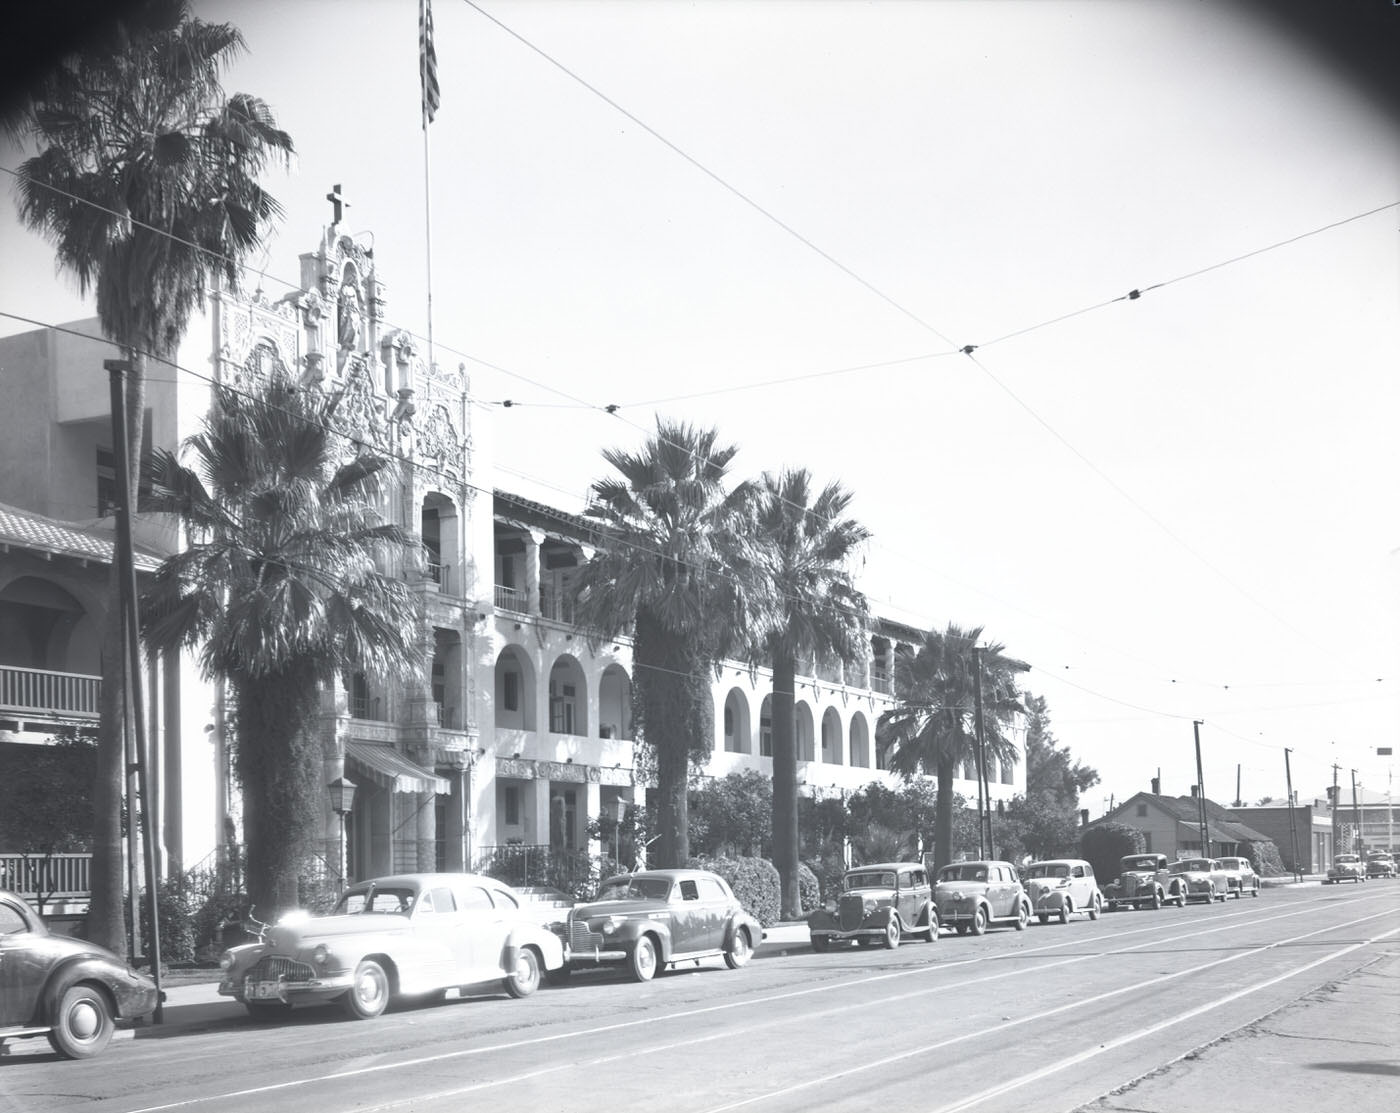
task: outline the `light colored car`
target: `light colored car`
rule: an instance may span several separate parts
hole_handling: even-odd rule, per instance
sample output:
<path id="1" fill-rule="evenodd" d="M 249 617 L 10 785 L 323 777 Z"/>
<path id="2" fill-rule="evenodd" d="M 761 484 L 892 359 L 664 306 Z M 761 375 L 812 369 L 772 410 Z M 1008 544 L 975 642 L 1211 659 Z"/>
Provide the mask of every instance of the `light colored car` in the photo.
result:
<path id="1" fill-rule="evenodd" d="M 1361 858 L 1355 854 L 1338 854 L 1335 859 L 1333 864 L 1328 870 L 1325 883 L 1335 884 L 1344 881 L 1359 883 L 1367 880 L 1367 872 Z"/>
<path id="2" fill-rule="evenodd" d="M 8 1040 L 44 1036 L 59 1055 L 71 1059 L 89 1058 L 101 1052 L 111 1040 L 118 1020 L 128 1021 L 154 1011 L 159 997 L 154 982 L 111 952 L 90 942 L 50 933 L 37 912 L 18 894 L 0 889 L 0 1047 Z"/>
<path id="3" fill-rule="evenodd" d="M 1042 925 L 1054 917 L 1064 924 L 1076 912 L 1083 912 L 1092 920 L 1097 920 L 1103 908 L 1103 896 L 1099 889 L 1091 864 L 1084 860 L 1065 859 L 1034 862 L 1022 869 L 1022 879 L 1034 913 Z"/>
<path id="4" fill-rule="evenodd" d="M 1011 924 L 1019 931 L 1027 927 L 1031 914 L 1031 907 L 1014 865 L 1003 861 L 978 861 L 950 864 L 940 870 L 934 889 L 934 899 L 940 924 L 945 927 L 954 927 L 959 934 L 981 935 L 992 925 Z"/>
<path id="5" fill-rule="evenodd" d="M 623 965 L 634 980 L 648 981 L 664 968 L 681 963 L 721 957 L 730 970 L 745 966 L 763 939 L 763 930 L 757 919 L 745 910 L 725 880 L 712 872 L 695 869 L 660 869 L 615 877 L 602 882 L 595 900 L 572 907 L 566 921 L 555 927 L 567 944 L 568 963 L 561 976 L 571 970 L 608 965 Z"/>
<path id="6" fill-rule="evenodd" d="M 1121 857 L 1119 865 L 1119 875 L 1103 889 L 1109 912 L 1124 908 L 1159 908 L 1170 901 L 1183 908 L 1186 902 L 1186 879 L 1171 873 L 1166 855 L 1158 853 L 1137 853 Z"/>
<path id="7" fill-rule="evenodd" d="M 1385 852 L 1372 852 L 1366 856 L 1366 874 L 1368 878 L 1392 878 L 1396 876 L 1396 867 L 1392 854 Z"/>
<path id="8" fill-rule="evenodd" d="M 1229 892 L 1229 878 L 1216 859 L 1198 857 L 1180 860 L 1170 864 L 1169 870 L 1172 875 L 1182 879 L 1185 886 L 1185 900 L 1211 902 L 1217 900 L 1224 902 Z"/>
<path id="9" fill-rule="evenodd" d="M 294 1006 L 338 1002 L 351 1017 L 366 1019 L 378 1016 L 394 998 L 443 997 L 448 990 L 495 982 L 514 998 L 534 993 L 543 975 L 562 968 L 565 956 L 559 938 L 523 909 L 521 899 L 505 884 L 488 877 L 460 873 L 396 875 L 357 883 L 346 890 L 331 915 L 290 917 L 264 930 L 262 941 L 233 948 L 222 957 L 224 973 L 217 992 L 241 1001 L 253 1016 L 281 1015 Z"/>
<path id="10" fill-rule="evenodd" d="M 1239 900 L 1246 892 L 1256 898 L 1259 896 L 1260 880 L 1248 858 L 1231 856 L 1218 859 L 1220 867 L 1226 874 L 1230 892 Z"/>
<path id="11" fill-rule="evenodd" d="M 840 896 L 829 899 L 825 906 L 812 912 L 807 921 L 812 950 L 823 952 L 834 944 L 855 942 L 861 945 L 880 943 L 891 949 L 897 947 L 905 934 L 919 935 L 931 942 L 937 939 L 939 923 L 926 870 L 922 864 L 903 862 L 871 864 L 846 871 Z"/>

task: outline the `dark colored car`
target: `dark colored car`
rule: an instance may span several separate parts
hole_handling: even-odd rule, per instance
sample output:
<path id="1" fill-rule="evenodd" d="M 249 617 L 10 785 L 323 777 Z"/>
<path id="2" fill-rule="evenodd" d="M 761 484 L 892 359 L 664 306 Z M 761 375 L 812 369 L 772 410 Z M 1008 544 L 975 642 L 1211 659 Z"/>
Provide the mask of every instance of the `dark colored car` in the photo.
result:
<path id="1" fill-rule="evenodd" d="M 939 922 L 926 869 L 921 864 L 904 862 L 866 865 L 846 871 L 842 893 L 809 916 L 808 925 L 812 950 L 825 951 L 834 943 L 882 944 L 888 948 L 897 948 L 904 934 L 922 935 L 932 943 L 938 938 Z"/>
<path id="2" fill-rule="evenodd" d="M 0 889 L 0 1041 L 45 1035 L 56 1052 L 70 1059 L 87 1058 L 99 1054 L 110 1042 L 118 1019 L 130 1020 L 152 1012 L 157 1006 L 157 988 L 151 979 L 132 969 L 112 952 L 86 941 L 50 934 L 40 918 L 19 895 Z"/>
<path id="3" fill-rule="evenodd" d="M 1368 878 L 1392 878 L 1396 876 L 1396 866 L 1392 855 L 1386 852 L 1374 852 L 1367 855 L 1366 860 L 1366 874 Z"/>
<path id="4" fill-rule="evenodd" d="M 723 878 L 704 870 L 679 869 L 647 871 L 615 877 L 603 882 L 595 900 L 571 908 L 567 920 L 556 928 L 566 944 L 567 971 L 610 964 L 624 966 L 636 981 L 649 981 L 659 970 L 685 962 L 721 957 L 731 970 L 745 965 L 762 940 L 763 930 L 757 919 L 745 910 Z"/>
<path id="5" fill-rule="evenodd" d="M 1172 873 L 1165 855 L 1158 853 L 1138 853 L 1121 857 L 1119 865 L 1119 876 L 1103 888 L 1109 912 L 1125 908 L 1160 908 L 1165 902 L 1173 902 L 1179 907 L 1184 907 L 1187 901 L 1187 889 L 1185 879 Z"/>

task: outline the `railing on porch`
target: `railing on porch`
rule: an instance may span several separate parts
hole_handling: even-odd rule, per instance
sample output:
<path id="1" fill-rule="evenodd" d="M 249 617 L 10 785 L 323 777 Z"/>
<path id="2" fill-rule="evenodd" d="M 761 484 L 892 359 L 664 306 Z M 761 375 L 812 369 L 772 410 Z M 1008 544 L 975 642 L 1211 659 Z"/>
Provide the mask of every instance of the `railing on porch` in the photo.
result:
<path id="1" fill-rule="evenodd" d="M 0 711 L 13 711 L 54 716 L 64 715 L 96 718 L 98 714 L 101 680 L 96 676 L 0 665 Z"/>
<path id="2" fill-rule="evenodd" d="M 472 871 L 493 877 L 515 887 L 530 886 L 551 886 L 580 899 L 592 896 L 598 884 L 601 863 L 585 851 L 560 849 L 545 845 L 504 844 L 480 846 L 473 859 Z"/>
<path id="3" fill-rule="evenodd" d="M 498 608 L 527 614 L 527 595 L 524 590 L 500 585 L 495 585 L 495 605 Z"/>
<path id="4" fill-rule="evenodd" d="M 36 852 L 27 853 L 5 852 L 0 854 L 0 888 L 8 889 L 30 899 L 43 901 L 85 899 L 90 895 L 91 853 L 63 853 L 47 855 Z"/>

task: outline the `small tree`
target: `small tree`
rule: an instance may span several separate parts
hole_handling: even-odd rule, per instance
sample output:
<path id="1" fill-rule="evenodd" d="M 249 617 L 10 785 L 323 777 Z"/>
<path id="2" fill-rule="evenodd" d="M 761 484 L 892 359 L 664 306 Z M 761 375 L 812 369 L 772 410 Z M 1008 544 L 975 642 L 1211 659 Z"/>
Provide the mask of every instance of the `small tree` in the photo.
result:
<path id="1" fill-rule="evenodd" d="M 720 857 L 765 857 L 772 843 L 771 791 L 766 777 L 754 770 L 746 770 L 705 782 L 689 791 L 689 809 L 692 847 L 698 854 Z"/>
<path id="2" fill-rule="evenodd" d="M 1085 829 L 1080 839 L 1080 855 L 1093 866 L 1095 874 L 1103 884 L 1118 876 L 1120 859 L 1126 855 L 1145 852 L 1145 839 L 1142 832 L 1136 828 L 1116 823 L 1099 823 Z"/>

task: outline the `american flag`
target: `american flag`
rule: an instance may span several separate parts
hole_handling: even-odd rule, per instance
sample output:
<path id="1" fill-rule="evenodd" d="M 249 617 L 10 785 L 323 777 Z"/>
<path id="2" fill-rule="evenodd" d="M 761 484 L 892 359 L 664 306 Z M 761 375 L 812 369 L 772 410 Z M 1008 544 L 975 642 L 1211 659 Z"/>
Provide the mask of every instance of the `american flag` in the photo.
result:
<path id="1" fill-rule="evenodd" d="M 420 0 L 420 18 L 419 35 L 420 57 L 420 77 L 422 89 L 422 107 L 424 127 L 435 118 L 436 111 L 440 104 L 440 91 L 437 75 L 437 62 L 433 38 L 433 25 L 431 9 L 431 0 Z"/>

